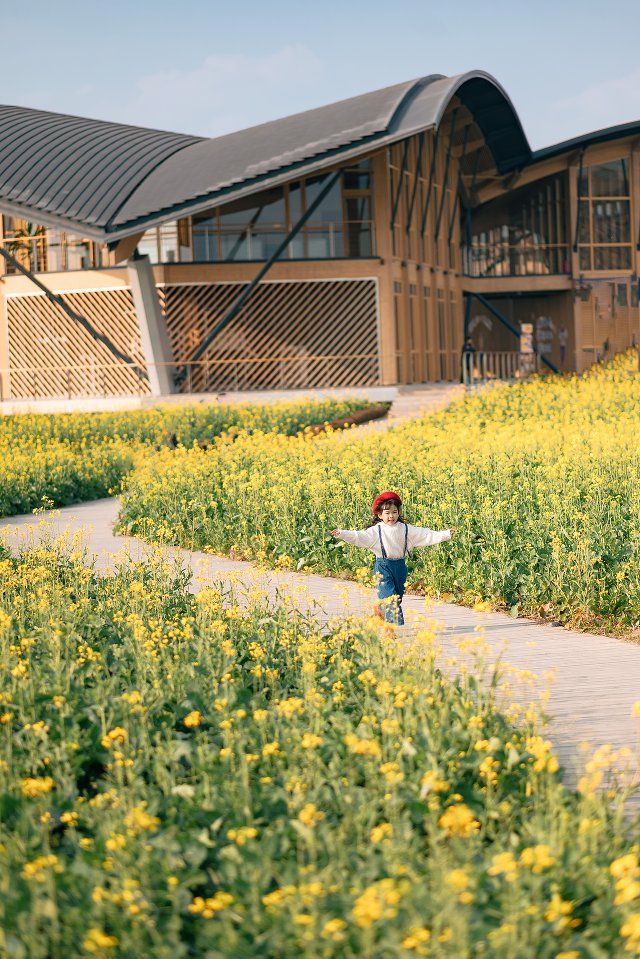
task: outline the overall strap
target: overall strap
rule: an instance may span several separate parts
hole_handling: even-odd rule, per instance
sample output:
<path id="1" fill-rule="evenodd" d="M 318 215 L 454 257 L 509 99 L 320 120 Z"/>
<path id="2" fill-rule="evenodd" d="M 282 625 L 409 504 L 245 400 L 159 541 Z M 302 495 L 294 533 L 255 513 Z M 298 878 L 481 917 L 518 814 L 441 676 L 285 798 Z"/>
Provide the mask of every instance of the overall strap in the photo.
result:
<path id="1" fill-rule="evenodd" d="M 405 535 L 404 542 L 403 559 L 408 553 L 408 525 L 409 524 L 405 523 Z"/>
<path id="2" fill-rule="evenodd" d="M 383 543 L 381 531 L 381 522 L 378 525 L 378 530 L 380 546 L 383 558 L 385 559 L 387 558 L 387 554 Z"/>

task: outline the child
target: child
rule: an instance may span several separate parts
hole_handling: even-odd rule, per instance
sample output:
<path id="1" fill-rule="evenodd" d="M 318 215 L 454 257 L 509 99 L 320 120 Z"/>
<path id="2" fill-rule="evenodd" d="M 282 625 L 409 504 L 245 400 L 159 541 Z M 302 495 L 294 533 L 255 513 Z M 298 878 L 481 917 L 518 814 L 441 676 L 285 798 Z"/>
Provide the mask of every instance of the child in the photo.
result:
<path id="1" fill-rule="evenodd" d="M 363 530 L 333 530 L 331 534 L 349 544 L 370 549 L 376 556 L 374 572 L 378 574 L 378 596 L 380 600 L 391 600 L 384 604 L 384 615 L 379 605 L 375 606 L 376 614 L 384 617 L 386 621 L 399 625 L 405 625 L 401 603 L 407 576 L 406 558 L 413 548 L 435 545 L 450 539 L 455 529 L 436 531 L 407 524 L 400 514 L 402 502 L 397 493 L 386 491 L 376 497 L 372 505 L 373 520 L 369 527 Z"/>

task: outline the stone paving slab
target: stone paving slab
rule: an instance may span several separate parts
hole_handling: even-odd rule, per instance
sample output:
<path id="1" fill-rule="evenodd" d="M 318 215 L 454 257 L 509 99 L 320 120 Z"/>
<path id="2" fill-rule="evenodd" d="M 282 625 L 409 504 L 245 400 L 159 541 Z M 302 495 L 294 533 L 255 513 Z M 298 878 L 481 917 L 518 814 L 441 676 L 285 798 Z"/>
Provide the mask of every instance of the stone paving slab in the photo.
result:
<path id="1" fill-rule="evenodd" d="M 464 636 L 477 636 L 480 628 L 491 650 L 490 661 L 502 661 L 545 678 L 554 673 L 547 710 L 551 717 L 549 734 L 561 758 L 567 782 L 573 782 L 582 763 L 580 745 L 587 742 L 591 748 L 610 742 L 616 749 L 626 745 L 637 754 L 639 723 L 630 716 L 633 704 L 640 699 L 640 645 L 604 636 L 588 634 L 535 623 L 500 613 L 481 613 L 452 603 L 427 605 L 422 597 L 406 596 L 404 606 L 408 622 L 425 617 L 438 624 L 442 666 L 447 667 L 447 658 L 460 655 L 456 645 Z M 350 582 L 317 575 L 260 569 L 251 563 L 163 546 L 162 553 L 174 558 L 193 573 L 190 588 L 197 593 L 203 578 L 211 582 L 235 582 L 245 587 L 259 585 L 273 597 L 285 596 L 321 619 L 346 613 L 362 616 L 371 615 L 372 591 Z M 107 572 L 117 564 L 117 554 L 140 560 L 153 548 L 134 538 L 115 535 L 112 528 L 118 513 L 118 499 L 104 499 L 45 514 L 18 516 L 0 520 L 0 529 L 12 547 L 54 533 L 83 531 L 87 548 L 99 571 Z M 523 703 L 535 697 L 526 683 L 516 687 L 512 698 Z M 403 630 L 409 641 L 416 634 L 416 624 Z"/>

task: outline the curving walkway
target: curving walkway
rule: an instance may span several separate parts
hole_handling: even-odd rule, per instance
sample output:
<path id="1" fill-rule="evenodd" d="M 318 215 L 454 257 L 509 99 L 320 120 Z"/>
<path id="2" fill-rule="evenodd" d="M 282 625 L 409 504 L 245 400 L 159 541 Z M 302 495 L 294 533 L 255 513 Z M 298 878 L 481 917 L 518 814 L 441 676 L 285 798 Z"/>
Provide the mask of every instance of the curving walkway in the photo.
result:
<path id="1" fill-rule="evenodd" d="M 541 625 L 500 613 L 481 613 L 453 604 L 435 604 L 426 609 L 423 598 L 409 595 L 404 603 L 408 621 L 414 620 L 414 626 L 406 628 L 407 642 L 416 633 L 415 619 L 426 616 L 438 624 L 442 666 L 447 670 L 449 657 L 461 655 L 456 645 L 463 636 L 477 636 L 480 628 L 490 648 L 490 661 L 501 659 L 514 667 L 537 675 L 545 685 L 553 672 L 548 709 L 551 718 L 549 733 L 561 758 L 567 782 L 573 783 L 583 761 L 581 744 L 586 743 L 592 748 L 607 743 L 637 751 L 640 722 L 631 718 L 632 705 L 640 699 L 640 645 L 610 638 Z M 340 614 L 370 615 L 372 593 L 356 584 L 317 575 L 261 569 L 250 563 L 169 547 L 161 550 L 193 572 L 190 589 L 196 593 L 205 581 L 233 581 L 266 589 L 271 596 L 286 597 L 300 608 L 311 611 L 321 620 Z M 83 531 L 88 553 L 94 558 L 97 570 L 108 572 L 123 555 L 140 560 L 150 548 L 139 539 L 115 535 L 112 529 L 118 513 L 118 499 L 104 499 L 45 514 L 47 522 L 32 514 L 0 519 L 0 528 L 11 547 L 54 533 Z M 515 684 L 512 698 L 525 703 L 535 697 L 532 686 L 525 681 Z"/>

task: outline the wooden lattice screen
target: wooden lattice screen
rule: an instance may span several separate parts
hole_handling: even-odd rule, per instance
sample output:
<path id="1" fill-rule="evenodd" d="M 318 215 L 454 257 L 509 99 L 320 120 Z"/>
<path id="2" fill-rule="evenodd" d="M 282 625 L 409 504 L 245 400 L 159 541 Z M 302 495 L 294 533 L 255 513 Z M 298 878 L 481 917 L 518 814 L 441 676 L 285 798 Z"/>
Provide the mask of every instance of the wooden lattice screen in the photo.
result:
<path id="1" fill-rule="evenodd" d="M 8 296 L 7 307 L 10 371 L 10 396 L 14 398 L 35 398 L 141 394 L 149 392 L 148 381 L 139 372 L 116 359 L 111 352 L 43 295 Z M 67 293 L 62 297 L 72 309 L 88 320 L 99 332 L 103 333 L 144 371 L 144 362 L 137 319 L 130 290 L 125 288 Z"/>
<path id="2" fill-rule="evenodd" d="M 379 382 L 377 283 L 372 279 L 316 281 L 271 281 L 259 285 L 243 310 L 212 343 L 201 363 L 190 368 L 181 388 L 186 392 L 372 385 Z M 176 363 L 184 363 L 225 313 L 243 286 L 237 283 L 162 285 L 159 290 Z"/>

